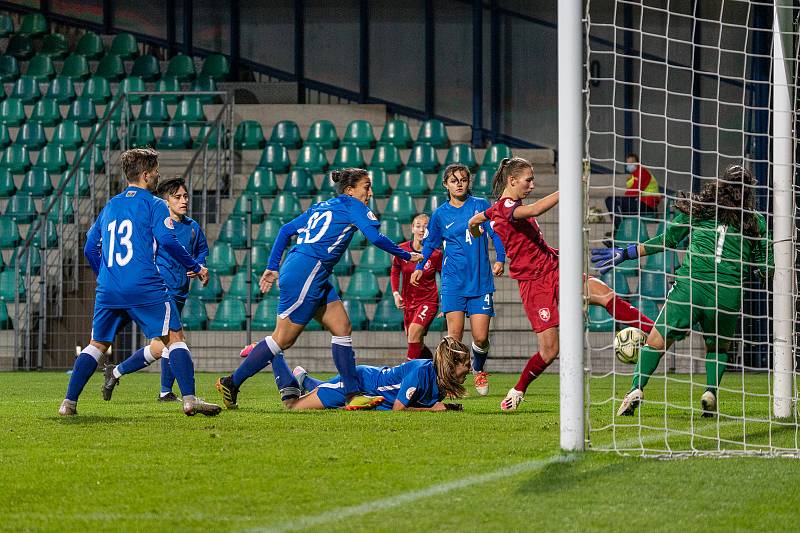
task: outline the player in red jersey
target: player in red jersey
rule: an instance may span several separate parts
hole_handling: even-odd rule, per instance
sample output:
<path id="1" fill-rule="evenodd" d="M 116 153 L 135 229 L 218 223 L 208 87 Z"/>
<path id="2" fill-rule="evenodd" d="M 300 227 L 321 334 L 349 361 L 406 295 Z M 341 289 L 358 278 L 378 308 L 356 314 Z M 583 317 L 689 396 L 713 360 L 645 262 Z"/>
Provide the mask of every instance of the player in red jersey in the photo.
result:
<path id="1" fill-rule="evenodd" d="M 539 351 L 530 358 L 518 381 L 501 403 L 501 410 L 512 410 L 517 408 L 531 382 L 549 366 L 559 353 L 558 314 L 559 285 L 558 252 L 547 244 L 535 217 L 542 215 L 558 203 L 559 193 L 555 192 L 531 204 L 523 205 L 522 201 L 534 190 L 533 168 L 527 160 L 520 158 L 503 159 L 493 181 L 493 192 L 498 201 L 484 212 L 476 214 L 469 222 L 470 230 L 474 236 L 480 234 L 480 224 L 490 219 L 494 230 L 501 238 L 510 262 L 509 276 L 517 280 L 523 305 L 533 329 L 537 335 Z M 652 328 L 654 322 L 616 295 L 613 290 L 600 280 L 591 276 L 585 276 L 589 304 L 604 306 L 617 321 L 638 327 L 648 333 Z"/>
<path id="2" fill-rule="evenodd" d="M 407 359 L 432 358 L 432 353 L 424 344 L 424 338 L 430 324 L 438 313 L 439 297 L 436 282 L 436 273 L 442 270 L 442 252 L 436 249 L 424 266 L 418 285 L 412 285 L 410 281 L 417 264 L 394 257 L 391 270 L 391 285 L 396 306 L 404 311 L 404 326 L 408 339 Z M 427 214 L 419 214 L 412 221 L 412 240 L 398 245 L 407 251 L 421 253 L 423 239 L 427 229 L 429 218 Z M 402 273 L 402 289 L 399 287 Z"/>

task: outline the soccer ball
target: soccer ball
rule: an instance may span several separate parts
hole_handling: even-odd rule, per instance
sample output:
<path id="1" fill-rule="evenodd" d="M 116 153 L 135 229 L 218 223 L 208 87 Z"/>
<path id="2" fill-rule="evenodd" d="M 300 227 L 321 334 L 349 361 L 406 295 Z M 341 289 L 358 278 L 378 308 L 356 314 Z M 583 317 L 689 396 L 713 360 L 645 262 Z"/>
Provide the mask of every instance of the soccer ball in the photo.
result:
<path id="1" fill-rule="evenodd" d="M 621 362 L 627 364 L 634 364 L 638 362 L 640 348 L 646 343 L 647 335 L 641 330 L 635 327 L 628 327 L 618 332 L 615 337 L 613 345 L 616 358 Z"/>

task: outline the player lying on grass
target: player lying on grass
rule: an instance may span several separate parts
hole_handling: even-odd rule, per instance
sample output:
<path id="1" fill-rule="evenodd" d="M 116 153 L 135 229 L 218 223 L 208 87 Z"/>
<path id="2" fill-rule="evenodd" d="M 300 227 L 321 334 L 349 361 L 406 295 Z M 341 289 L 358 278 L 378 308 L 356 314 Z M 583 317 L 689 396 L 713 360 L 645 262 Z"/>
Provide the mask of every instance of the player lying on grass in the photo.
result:
<path id="1" fill-rule="evenodd" d="M 394 300 L 397 308 L 403 310 L 403 321 L 408 343 L 407 359 L 412 360 L 420 357 L 429 359 L 433 356 L 430 351 L 424 344 L 424 338 L 431 323 L 437 314 L 439 306 L 439 296 L 436 281 L 436 273 L 442 270 L 442 253 L 435 249 L 429 259 L 424 263 L 421 276 L 415 286 L 410 280 L 416 268 L 416 264 L 394 257 L 390 277 Z M 427 230 L 429 219 L 427 214 L 419 214 L 412 221 L 412 240 L 402 243 L 400 247 L 411 252 L 421 252 L 422 242 Z"/>
<path id="2" fill-rule="evenodd" d="M 158 185 L 157 195 L 165 200 L 174 224 L 174 230 L 179 242 L 199 264 L 204 265 L 209 252 L 206 238 L 198 223 L 186 215 L 188 208 L 189 196 L 185 181 L 181 177 L 165 179 Z M 104 374 L 104 381 L 102 389 L 103 399 L 109 401 L 121 376 L 141 370 L 161 358 L 161 390 L 158 401 L 179 401 L 172 390 L 175 378 L 169 363 L 169 354 L 160 338 L 151 339 L 150 344 L 140 349 L 117 366 L 106 364 Z M 198 276 L 193 272 L 188 271 L 161 247 L 158 247 L 155 260 L 159 272 L 165 281 L 169 295 L 175 304 L 180 317 L 188 295 L 190 280 Z"/>
<path id="3" fill-rule="evenodd" d="M 681 265 L 675 272 L 676 278 L 645 345 L 640 351 L 630 391 L 624 398 L 617 412 L 617 416 L 632 416 L 644 396 L 643 391 L 649 379 L 654 373 L 665 350 L 689 334 L 693 324 L 699 324 L 704 336 L 706 351 L 706 390 L 701 398 L 702 416 L 713 416 L 717 411 L 718 388 L 729 359 L 728 350 L 733 339 L 741 310 L 742 280 L 751 267 L 757 268 L 763 276 L 771 275 L 773 260 L 771 241 L 764 216 L 755 211 L 754 180 L 749 170 L 738 164 L 727 167 L 721 177 L 705 185 L 698 196 L 683 196 L 674 204 L 679 212 L 667 226 L 664 232 L 643 243 L 630 245 L 625 248 L 597 249 L 592 250 L 592 261 L 602 274 L 624 261 L 676 248 L 685 238 L 689 239 L 687 252 Z"/>
<path id="4" fill-rule="evenodd" d="M 277 280 L 280 287 L 277 327 L 273 333 L 255 345 L 233 374 L 219 378 L 216 385 L 228 409 L 236 408 L 239 389 L 244 382 L 271 363 L 283 361 L 283 352 L 292 346 L 312 318 L 316 318 L 331 334 L 333 361 L 342 378 L 346 395 L 354 405 L 378 401 L 359 394 L 359 383 L 352 344 L 352 325 L 339 295 L 329 280 L 332 270 L 347 249 L 356 231 L 360 230 L 370 242 L 387 252 L 406 260 L 421 261 L 421 254 L 402 249 L 380 232 L 378 219 L 367 206 L 372 193 L 370 176 L 364 169 L 349 168 L 331 172 L 339 196 L 316 204 L 282 227 L 273 245 L 268 265 L 260 280 L 260 289 L 265 294 Z M 278 382 L 285 400 L 300 397 L 300 391 L 296 384 Z M 281 265 L 283 253 L 294 235 L 298 235 L 297 243 L 290 251 Z"/>
<path id="5" fill-rule="evenodd" d="M 65 398 L 58 411 L 61 416 L 76 415 L 78 397 L 96 369 L 101 356 L 110 346 L 119 330 L 134 320 L 147 338 L 159 338 L 168 349 L 170 364 L 182 394 L 184 414 L 191 416 L 196 414 L 217 415 L 221 408 L 195 397 L 195 385 L 193 361 L 184 337 L 178 311 L 168 292 L 154 259 L 154 244 L 164 249 L 187 271 L 194 272 L 202 282 L 208 279 L 208 270 L 194 259 L 178 240 L 174 222 L 165 203 L 151 194 L 159 185 L 158 154 L 154 149 L 129 149 L 121 155 L 122 168 L 129 186 L 108 202 L 88 232 L 84 253 L 97 276 L 97 284 L 91 341 L 76 358 Z"/>
<path id="6" fill-rule="evenodd" d="M 461 410 L 461 404 L 443 403 L 444 397 L 461 398 L 466 394 L 463 385 L 470 370 L 470 353 L 468 347 L 457 340 L 447 336 L 440 341 L 431 360 L 415 359 L 394 367 L 356 366 L 361 389 L 367 394 L 382 398 L 382 402 L 376 406 L 377 410 L 404 410 L 427 411 Z M 291 410 L 347 408 L 344 387 L 340 376 L 324 381 L 313 378 L 301 367 L 296 367 L 293 374 L 299 387 L 310 393 L 283 402 Z M 288 374 L 289 370 L 284 360 L 274 362 L 273 367 L 276 374 Z"/>
<path id="7" fill-rule="evenodd" d="M 494 229 L 503 241 L 510 264 L 509 271 L 510 277 L 517 280 L 524 309 L 537 336 L 539 351 L 529 359 L 517 383 L 501 403 L 501 410 L 512 410 L 517 408 L 531 382 L 537 377 L 555 360 L 559 352 L 558 315 L 559 285 L 558 252 L 547 244 L 536 219 L 559 203 L 558 191 L 531 204 L 523 205 L 522 201 L 528 197 L 534 189 L 533 167 L 527 160 L 520 158 L 503 159 L 493 179 L 493 191 L 498 200 L 488 209 L 473 216 L 468 223 L 473 236 L 480 233 L 486 221 L 491 220 Z M 617 295 L 601 280 L 588 276 L 586 282 L 589 304 L 604 306 L 617 321 L 636 326 L 648 332 L 653 324 L 651 320 Z"/>

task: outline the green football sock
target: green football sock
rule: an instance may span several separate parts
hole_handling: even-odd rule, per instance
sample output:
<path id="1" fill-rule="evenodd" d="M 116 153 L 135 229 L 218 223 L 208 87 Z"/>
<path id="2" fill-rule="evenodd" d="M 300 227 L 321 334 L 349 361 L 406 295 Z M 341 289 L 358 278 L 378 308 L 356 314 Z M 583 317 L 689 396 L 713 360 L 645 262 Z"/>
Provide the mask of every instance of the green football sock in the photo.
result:
<path id="1" fill-rule="evenodd" d="M 715 393 L 725 371 L 729 358 L 728 353 L 719 353 L 711 352 L 706 354 L 706 360 L 705 364 L 706 370 L 706 377 L 707 389 Z"/>
<path id="2" fill-rule="evenodd" d="M 632 390 L 638 388 L 643 390 L 646 385 L 658 366 L 663 353 L 646 345 L 640 349 L 639 359 L 635 368 L 632 384 Z"/>

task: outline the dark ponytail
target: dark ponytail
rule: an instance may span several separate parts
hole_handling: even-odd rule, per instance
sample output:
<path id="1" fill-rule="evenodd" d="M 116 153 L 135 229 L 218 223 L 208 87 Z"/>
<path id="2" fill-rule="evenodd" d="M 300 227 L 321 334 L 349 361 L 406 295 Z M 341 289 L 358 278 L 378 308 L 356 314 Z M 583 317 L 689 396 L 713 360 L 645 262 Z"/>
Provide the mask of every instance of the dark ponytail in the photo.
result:
<path id="1" fill-rule="evenodd" d="M 511 158 L 504 158 L 501 162 L 493 178 L 492 193 L 494 198 L 499 199 L 508 182 L 508 178 L 515 175 L 523 169 L 529 168 L 533 171 L 531 163 L 524 159 L 517 157 Z"/>
<path id="2" fill-rule="evenodd" d="M 369 176 L 366 170 L 358 168 L 345 168 L 343 169 L 331 171 L 331 179 L 336 186 L 337 194 L 343 194 L 348 187 L 354 187 L 364 178 Z"/>

